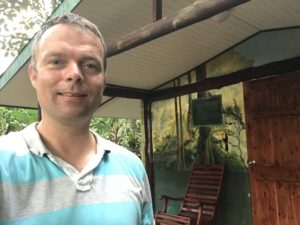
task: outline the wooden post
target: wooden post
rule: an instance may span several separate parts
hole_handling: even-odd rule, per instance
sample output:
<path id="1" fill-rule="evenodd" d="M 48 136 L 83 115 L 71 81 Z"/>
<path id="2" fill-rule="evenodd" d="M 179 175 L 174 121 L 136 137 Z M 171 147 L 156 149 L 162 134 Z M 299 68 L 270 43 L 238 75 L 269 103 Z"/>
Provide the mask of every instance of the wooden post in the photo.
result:
<path id="1" fill-rule="evenodd" d="M 161 19 L 162 17 L 162 0 L 153 0 L 153 22 L 154 22 Z"/>
<path id="2" fill-rule="evenodd" d="M 146 98 L 143 102 L 144 106 L 144 119 L 145 139 L 145 157 L 146 165 L 145 165 L 150 184 L 153 206 L 155 206 L 154 186 L 154 177 L 153 158 L 153 154 L 152 135 L 152 125 L 151 106 L 151 102 L 147 99 Z"/>
<path id="3" fill-rule="evenodd" d="M 250 0 L 209 0 L 205 1 L 199 0 L 186 7 L 174 14 L 172 14 L 144 27 L 125 36 L 115 43 L 108 45 L 107 57 L 115 55 L 145 43 L 172 32 L 209 18 L 217 14 L 248 1 Z"/>

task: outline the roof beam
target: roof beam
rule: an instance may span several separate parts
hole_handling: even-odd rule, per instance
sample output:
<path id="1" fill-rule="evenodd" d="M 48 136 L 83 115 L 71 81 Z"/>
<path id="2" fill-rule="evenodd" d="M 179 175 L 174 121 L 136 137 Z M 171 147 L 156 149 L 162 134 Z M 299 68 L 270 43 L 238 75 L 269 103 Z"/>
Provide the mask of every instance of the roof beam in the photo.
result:
<path id="1" fill-rule="evenodd" d="M 109 57 L 123 52 L 160 37 L 193 24 L 204 20 L 224 11 L 225 11 L 250 0 L 208 0 L 204 1 L 202 0 L 198 0 L 192 4 L 180 10 L 176 13 L 172 14 L 146 26 L 123 37 L 118 41 L 109 45 L 108 46 L 107 56 Z"/>
<path id="2" fill-rule="evenodd" d="M 147 97 L 150 92 L 150 91 L 142 89 L 133 88 L 115 85 L 108 84 L 107 83 L 104 91 L 104 95 L 106 96 L 113 97 L 120 97 L 138 99 L 143 99 L 147 98 Z"/>
<path id="3" fill-rule="evenodd" d="M 279 75 L 295 71 L 300 70 L 300 57 L 295 57 L 297 58 L 288 59 L 280 61 L 274 62 L 264 65 L 256 67 L 249 68 L 228 74 L 219 77 L 207 78 L 202 81 L 197 82 L 189 85 L 185 85 L 178 87 L 167 88 L 161 90 L 153 91 L 149 97 L 151 101 L 155 101 L 165 99 L 167 99 L 192 93 L 196 92 L 209 90 L 213 89 L 217 89 L 242 82 L 249 81 L 249 80 L 262 78 L 274 75 Z"/>
<path id="4" fill-rule="evenodd" d="M 162 17 L 162 0 L 153 0 L 153 20 L 154 22 L 161 19 Z"/>

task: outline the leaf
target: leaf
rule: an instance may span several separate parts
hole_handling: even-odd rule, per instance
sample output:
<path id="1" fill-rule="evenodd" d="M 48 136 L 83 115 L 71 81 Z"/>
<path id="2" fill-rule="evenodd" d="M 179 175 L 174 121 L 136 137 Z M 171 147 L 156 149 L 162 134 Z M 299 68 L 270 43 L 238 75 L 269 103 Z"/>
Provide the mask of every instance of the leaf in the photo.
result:
<path id="1" fill-rule="evenodd" d="M 7 51 L 6 56 L 11 55 L 15 56 L 20 49 L 26 44 L 31 37 L 29 37 L 29 33 L 31 34 L 35 33 L 35 29 L 36 29 L 47 19 L 47 15 L 53 11 L 53 7 L 45 8 L 44 0 L 0 0 L 0 31 L 2 35 L 7 33 L 12 36 L 8 38 L 1 37 L 1 49 Z M 52 5 L 57 6 L 61 1 L 57 0 L 50 0 Z M 35 11 L 35 13 L 28 14 L 26 13 L 30 11 Z"/>
<path id="2" fill-rule="evenodd" d="M 4 26 L 5 31 L 9 32 L 8 31 L 8 25 L 6 23 Z"/>

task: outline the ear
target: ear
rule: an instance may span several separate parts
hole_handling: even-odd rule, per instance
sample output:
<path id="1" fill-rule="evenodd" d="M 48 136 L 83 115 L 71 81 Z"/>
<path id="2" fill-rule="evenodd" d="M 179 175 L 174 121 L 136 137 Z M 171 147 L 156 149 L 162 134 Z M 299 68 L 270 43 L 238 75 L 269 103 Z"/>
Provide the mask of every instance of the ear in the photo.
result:
<path id="1" fill-rule="evenodd" d="M 28 68 L 28 71 L 29 77 L 31 81 L 32 86 L 35 88 L 36 88 L 37 72 L 35 68 L 31 63 Z"/>

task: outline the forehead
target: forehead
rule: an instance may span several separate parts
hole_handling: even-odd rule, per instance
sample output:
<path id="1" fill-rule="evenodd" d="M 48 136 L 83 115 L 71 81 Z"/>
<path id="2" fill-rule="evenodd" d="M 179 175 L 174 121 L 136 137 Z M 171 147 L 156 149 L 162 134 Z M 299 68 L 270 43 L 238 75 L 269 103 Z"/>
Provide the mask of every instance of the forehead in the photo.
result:
<path id="1" fill-rule="evenodd" d="M 80 45 L 90 45 L 96 47 L 100 49 L 102 54 L 103 54 L 103 46 L 101 41 L 99 37 L 91 31 L 90 30 L 75 26 L 76 25 L 62 24 L 58 24 L 51 27 L 44 32 L 40 39 L 39 43 L 39 47 L 43 47 L 50 44 L 54 42 L 59 42 Z"/>
<path id="2" fill-rule="evenodd" d="M 105 71 L 106 65 L 105 47 L 99 37 L 91 31 L 70 25 L 62 24 L 57 24 L 45 31 L 38 42 L 33 49 L 33 59 L 36 61 L 32 62 L 38 66 L 44 65 L 51 56 L 58 55 L 70 58 L 70 57 L 76 59 L 76 60 L 89 57 L 99 61 Z"/>

